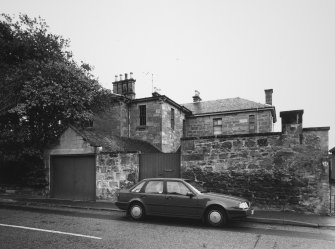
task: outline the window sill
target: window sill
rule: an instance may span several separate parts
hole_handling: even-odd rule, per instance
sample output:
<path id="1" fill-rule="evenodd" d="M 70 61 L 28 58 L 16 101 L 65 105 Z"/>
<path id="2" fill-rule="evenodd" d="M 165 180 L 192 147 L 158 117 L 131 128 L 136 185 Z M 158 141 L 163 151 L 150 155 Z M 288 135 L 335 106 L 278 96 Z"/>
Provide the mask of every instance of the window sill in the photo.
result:
<path id="1" fill-rule="evenodd" d="M 144 131 L 148 129 L 148 126 L 142 125 L 144 126 L 138 126 L 136 127 L 136 131 Z"/>

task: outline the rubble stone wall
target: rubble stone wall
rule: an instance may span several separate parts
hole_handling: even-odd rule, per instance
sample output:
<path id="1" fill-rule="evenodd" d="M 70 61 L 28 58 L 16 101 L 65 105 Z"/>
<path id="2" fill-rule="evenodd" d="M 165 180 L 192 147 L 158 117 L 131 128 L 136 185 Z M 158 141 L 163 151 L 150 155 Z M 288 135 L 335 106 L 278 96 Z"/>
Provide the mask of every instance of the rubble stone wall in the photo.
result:
<path id="1" fill-rule="evenodd" d="M 116 201 L 116 197 L 115 193 L 117 189 L 121 189 L 130 187 L 135 184 L 138 180 L 139 168 L 139 154 L 135 153 L 102 153 L 97 155 L 96 160 L 96 200 L 103 200 Z"/>
<path id="2" fill-rule="evenodd" d="M 222 136 L 212 136 L 196 138 L 182 138 L 181 161 L 181 173 L 183 178 L 195 179 L 204 182 L 204 186 L 213 191 L 245 197 L 251 200 L 257 207 L 264 208 L 287 209 L 321 214 L 329 212 L 329 168 L 323 165 L 322 161 L 328 157 L 328 143 L 328 129 L 305 129 L 301 136 L 284 135 L 280 133 L 268 133 Z"/>

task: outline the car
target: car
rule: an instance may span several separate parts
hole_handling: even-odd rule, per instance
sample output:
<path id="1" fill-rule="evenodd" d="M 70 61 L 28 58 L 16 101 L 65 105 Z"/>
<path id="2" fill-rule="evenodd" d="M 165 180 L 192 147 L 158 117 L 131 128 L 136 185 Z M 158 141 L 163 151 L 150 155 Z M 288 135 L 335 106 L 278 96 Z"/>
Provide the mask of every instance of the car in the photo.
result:
<path id="1" fill-rule="evenodd" d="M 123 189 L 118 191 L 116 205 L 120 210 L 125 210 L 130 217 L 134 220 L 142 220 L 146 215 L 155 216 L 163 216 L 201 219 L 210 225 L 216 227 L 225 225 L 233 220 L 244 218 L 254 213 L 251 204 L 248 200 L 242 198 L 226 195 L 214 193 L 207 193 L 200 191 L 194 182 L 185 179 L 175 178 L 148 178 L 141 181 L 129 189 Z"/>

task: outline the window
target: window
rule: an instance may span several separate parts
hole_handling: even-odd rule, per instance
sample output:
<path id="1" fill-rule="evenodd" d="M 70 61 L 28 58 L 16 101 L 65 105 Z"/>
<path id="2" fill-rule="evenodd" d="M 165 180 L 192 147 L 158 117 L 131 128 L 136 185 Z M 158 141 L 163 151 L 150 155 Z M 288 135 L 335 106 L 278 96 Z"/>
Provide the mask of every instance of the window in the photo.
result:
<path id="1" fill-rule="evenodd" d="M 172 107 L 171 109 L 171 129 L 174 130 L 175 124 L 175 111 Z"/>
<path id="2" fill-rule="evenodd" d="M 215 118 L 217 119 L 213 119 L 213 125 L 214 135 L 218 135 L 222 134 L 222 119 L 220 118 Z"/>
<path id="3" fill-rule="evenodd" d="M 142 126 L 146 125 L 146 107 L 145 105 L 141 105 L 139 106 L 140 116 L 140 125 Z"/>
<path id="4" fill-rule="evenodd" d="M 180 182 L 176 182 L 168 181 L 167 184 L 167 194 L 185 195 L 190 191 L 184 184 Z"/>
<path id="5" fill-rule="evenodd" d="M 163 181 L 149 181 L 145 188 L 145 193 L 154 193 L 159 194 L 163 193 Z"/>
<path id="6" fill-rule="evenodd" d="M 256 115 L 249 115 L 249 133 L 255 133 L 256 129 L 255 116 Z"/>
<path id="7" fill-rule="evenodd" d="M 131 192 L 136 192 L 137 193 L 138 191 L 139 193 L 142 188 L 145 182 L 144 180 L 143 182 L 138 185 L 131 190 Z"/>

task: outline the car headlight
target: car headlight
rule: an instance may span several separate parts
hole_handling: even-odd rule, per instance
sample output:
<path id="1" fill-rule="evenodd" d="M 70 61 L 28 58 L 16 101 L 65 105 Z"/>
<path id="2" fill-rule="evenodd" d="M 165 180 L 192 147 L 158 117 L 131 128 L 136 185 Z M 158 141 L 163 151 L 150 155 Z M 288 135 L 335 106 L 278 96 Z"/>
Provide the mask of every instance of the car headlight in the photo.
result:
<path id="1" fill-rule="evenodd" d="M 247 209 L 249 207 L 247 202 L 243 202 L 241 203 L 240 203 L 238 207 L 242 209 Z"/>

